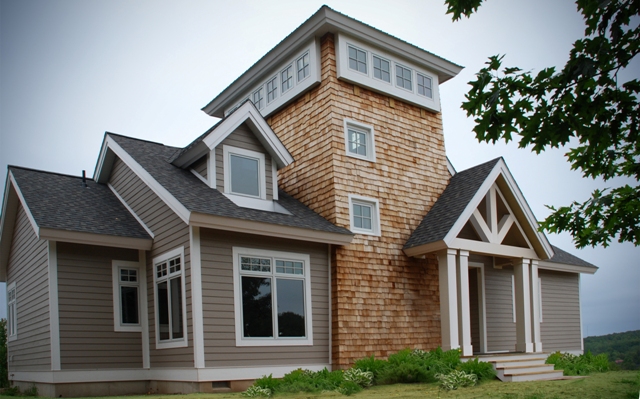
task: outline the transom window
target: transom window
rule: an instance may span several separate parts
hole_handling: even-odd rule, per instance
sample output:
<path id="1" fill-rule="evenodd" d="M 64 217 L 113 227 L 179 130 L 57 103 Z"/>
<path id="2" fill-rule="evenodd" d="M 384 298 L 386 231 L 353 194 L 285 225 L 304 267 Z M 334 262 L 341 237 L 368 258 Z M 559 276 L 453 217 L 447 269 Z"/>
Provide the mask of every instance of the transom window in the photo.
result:
<path id="1" fill-rule="evenodd" d="M 224 158 L 225 192 L 227 193 L 259 198 L 266 199 L 265 178 L 265 154 L 240 148 L 225 145 L 223 148 Z"/>
<path id="2" fill-rule="evenodd" d="M 235 285 L 236 295 L 237 344 L 241 346 L 262 345 L 312 345 L 311 302 L 309 268 L 310 257 L 306 255 L 234 247 L 234 265 L 237 281 Z"/>
<path id="3" fill-rule="evenodd" d="M 396 85 L 407 90 L 412 90 L 412 73 L 411 69 L 404 67 L 400 65 L 396 64 Z"/>
<path id="4" fill-rule="evenodd" d="M 347 155 L 358 158 L 374 162 L 375 158 L 374 142 L 373 127 L 350 120 L 345 120 L 345 142 Z"/>
<path id="5" fill-rule="evenodd" d="M 181 247 L 154 259 L 154 269 L 156 312 L 156 335 L 158 348 L 164 348 L 186 346 L 186 313 L 184 297 L 185 295 L 183 261 L 183 255 L 184 249 Z"/>
<path id="6" fill-rule="evenodd" d="M 432 90 L 432 80 L 431 78 L 418 73 L 417 76 L 417 80 L 418 94 L 427 97 L 431 98 L 433 97 Z"/>
<path id="7" fill-rule="evenodd" d="M 376 78 L 390 83 L 390 62 L 374 55 L 373 58 L 374 77 Z"/>
<path id="8" fill-rule="evenodd" d="M 263 88 L 261 87 L 253 93 L 252 97 L 252 101 L 258 110 L 260 110 L 263 108 L 264 102 L 263 92 Z"/>
<path id="9" fill-rule="evenodd" d="M 267 97 L 267 103 L 269 103 L 273 101 L 277 96 L 277 77 L 273 77 L 272 79 L 268 81 L 266 85 Z"/>
<path id="10" fill-rule="evenodd" d="M 366 61 L 367 57 L 367 53 L 362 50 L 352 46 L 349 46 L 349 68 L 365 74 L 367 74 L 367 65 Z"/>
<path id="11" fill-rule="evenodd" d="M 293 85 L 293 66 L 290 65 L 285 69 L 281 72 L 281 92 L 283 93 L 290 89 Z"/>
<path id="12" fill-rule="evenodd" d="M 351 231 L 355 233 L 380 236 L 380 224 L 378 200 L 354 195 L 349 195 L 349 205 L 351 224 Z"/>
<path id="13" fill-rule="evenodd" d="M 114 331 L 141 331 L 140 314 L 140 283 L 142 280 L 140 266 L 137 262 L 130 262 L 113 260 L 113 282 L 114 322 Z"/>
<path id="14" fill-rule="evenodd" d="M 309 72 L 310 67 L 309 64 L 310 60 L 309 53 L 305 53 L 302 57 L 298 59 L 296 63 L 297 67 L 297 78 L 298 82 L 302 81 L 304 79 L 308 76 L 310 71 Z"/>
<path id="15" fill-rule="evenodd" d="M 13 340 L 17 339 L 17 304 L 16 283 L 14 282 L 7 287 L 7 337 L 9 340 Z"/>

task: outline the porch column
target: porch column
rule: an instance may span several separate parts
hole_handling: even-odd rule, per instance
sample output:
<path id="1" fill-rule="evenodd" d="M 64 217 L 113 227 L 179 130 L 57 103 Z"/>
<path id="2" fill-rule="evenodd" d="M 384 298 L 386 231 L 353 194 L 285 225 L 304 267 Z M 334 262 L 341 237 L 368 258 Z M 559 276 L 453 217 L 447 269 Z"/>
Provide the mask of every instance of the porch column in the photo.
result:
<path id="1" fill-rule="evenodd" d="M 458 320 L 459 328 L 459 341 L 461 345 L 462 352 L 462 356 L 473 356 L 473 350 L 471 342 L 470 319 L 469 276 L 469 271 L 468 262 L 469 252 L 460 249 L 458 259 L 458 298 L 459 304 Z"/>
<path id="2" fill-rule="evenodd" d="M 459 344 L 458 337 L 459 333 L 458 326 L 458 317 L 456 273 L 456 250 L 452 249 L 448 249 L 438 254 L 439 281 L 440 297 L 441 325 L 442 345 L 442 349 L 446 351 L 452 349 L 459 348 Z"/>
<path id="3" fill-rule="evenodd" d="M 538 273 L 538 261 L 532 259 L 530 269 L 530 287 L 531 293 L 532 333 L 533 350 L 536 352 L 542 352 L 542 346 L 540 328 L 540 308 L 541 304 L 540 297 L 540 291 Z"/>
<path id="4" fill-rule="evenodd" d="M 521 259 L 514 266 L 515 287 L 516 295 L 516 351 L 523 352 L 533 352 L 533 344 L 531 338 L 531 303 L 530 286 L 529 259 Z"/>

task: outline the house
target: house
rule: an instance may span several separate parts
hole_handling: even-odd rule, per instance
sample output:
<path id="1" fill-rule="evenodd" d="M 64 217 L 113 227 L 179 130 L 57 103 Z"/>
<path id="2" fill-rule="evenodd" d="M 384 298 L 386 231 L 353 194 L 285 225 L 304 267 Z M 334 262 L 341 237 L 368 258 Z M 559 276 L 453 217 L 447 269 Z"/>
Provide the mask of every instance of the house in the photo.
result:
<path id="1" fill-rule="evenodd" d="M 294 369 L 347 368 L 355 359 L 374 354 L 381 357 L 405 348 L 460 348 L 463 354 L 505 352 L 582 351 L 579 287 L 581 273 L 594 273 L 598 268 L 551 245 L 538 228 L 536 220 L 502 158 L 456 173 L 445 154 L 439 96 L 440 84 L 455 77 L 462 67 L 324 6 L 205 106 L 202 111 L 221 120 L 183 149 L 106 132 L 92 179 L 10 166 L 4 193 L 0 237 L 0 281 L 7 282 L 9 374 L 14 385 L 36 385 L 42 395 L 59 397 L 149 392 L 209 392 L 222 389 L 241 389 L 249 381 L 267 374 L 279 376 Z"/>

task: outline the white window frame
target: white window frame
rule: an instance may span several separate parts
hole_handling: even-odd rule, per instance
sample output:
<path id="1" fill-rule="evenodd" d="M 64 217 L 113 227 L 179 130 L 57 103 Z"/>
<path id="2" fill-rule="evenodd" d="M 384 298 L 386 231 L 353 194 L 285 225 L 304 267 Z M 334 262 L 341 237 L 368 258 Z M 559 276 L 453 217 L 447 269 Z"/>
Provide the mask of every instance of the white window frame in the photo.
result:
<path id="1" fill-rule="evenodd" d="M 357 46 L 350 43 L 348 44 L 347 45 L 347 67 L 351 70 L 357 73 L 365 76 L 369 76 L 370 65 L 369 64 L 369 51 L 366 50 L 358 46 Z M 358 62 L 357 59 L 357 51 L 364 52 L 365 56 L 365 72 L 360 71 L 359 69 L 355 69 L 351 68 L 350 64 L 350 60 L 349 49 L 352 48 L 356 50 L 356 62 Z"/>
<path id="2" fill-rule="evenodd" d="M 414 92 L 415 80 L 413 76 L 413 69 L 404 65 L 399 63 L 395 63 L 394 74 L 395 82 L 395 86 L 400 89 L 413 93 Z M 404 88 L 404 83 L 401 87 L 398 83 L 398 78 L 397 71 L 399 67 L 403 70 L 408 70 L 410 73 L 410 82 L 411 88 L 409 89 L 405 87 Z M 402 77 L 403 78 L 401 79 L 406 80 L 404 77 L 404 72 Z"/>
<path id="3" fill-rule="evenodd" d="M 261 86 L 256 90 L 252 93 L 251 100 L 258 110 L 261 110 L 264 106 L 263 101 L 265 101 L 265 98 L 263 94 L 263 90 L 266 90 Z M 259 97 L 257 105 L 255 101 L 255 99 L 256 101 L 256 95 L 260 96 Z"/>
<path id="4" fill-rule="evenodd" d="M 119 332 L 142 332 L 142 305 L 143 307 L 141 283 L 146 283 L 146 277 L 143 281 L 143 269 L 138 262 L 114 260 L 112 262 L 113 301 L 114 325 L 114 331 Z M 121 286 L 137 287 L 138 291 L 138 324 L 123 324 L 122 319 Z M 120 270 L 127 269 L 136 270 L 137 274 L 137 282 L 124 282 L 120 281 Z"/>
<path id="5" fill-rule="evenodd" d="M 348 156 L 373 162 L 376 162 L 375 145 L 375 135 L 373 126 L 364 124 L 350 119 L 345 119 L 344 122 L 345 151 Z M 349 149 L 349 129 L 364 133 L 367 135 L 367 144 L 366 146 L 367 152 L 366 156 L 351 152 Z"/>
<path id="6" fill-rule="evenodd" d="M 234 304 L 236 346 L 240 347 L 259 346 L 313 346 L 313 339 L 312 300 L 310 262 L 310 256 L 306 254 L 238 247 L 233 247 Z M 275 280 L 279 275 L 292 279 L 304 280 L 305 314 L 305 325 L 306 337 L 284 338 L 277 337 L 277 316 L 276 311 L 272 312 L 274 337 L 247 338 L 243 337 L 243 314 L 241 276 L 272 277 L 272 304 L 272 309 L 276 309 L 277 291 Z M 271 273 L 242 271 L 240 267 L 240 256 L 272 258 Z M 282 260 L 290 260 L 304 263 L 304 275 L 276 274 L 275 269 L 275 259 Z"/>
<path id="7" fill-rule="evenodd" d="M 187 318 L 186 295 L 185 264 L 184 261 L 184 247 L 182 246 L 153 258 L 152 266 L 152 270 L 154 278 L 154 310 L 155 308 L 154 320 L 156 340 L 156 349 L 162 349 L 182 347 L 188 347 L 188 341 Z M 168 281 L 172 277 L 179 275 L 180 275 L 182 284 L 182 303 L 183 329 L 184 333 L 182 338 L 166 340 L 160 340 L 160 336 L 158 316 L 159 315 L 158 300 L 158 291 L 157 287 L 159 282 Z M 168 274 L 159 279 L 157 276 L 156 265 L 162 263 L 178 256 L 180 257 L 181 267 L 180 273 Z"/>
<path id="8" fill-rule="evenodd" d="M 392 84 L 393 68 L 393 62 L 390 60 L 386 58 L 376 54 L 372 54 L 372 60 L 371 64 L 372 68 L 372 78 L 376 80 L 390 85 Z M 377 58 L 388 63 L 389 65 L 389 81 L 375 77 L 375 58 Z"/>
<path id="9" fill-rule="evenodd" d="M 426 75 L 422 73 L 416 72 L 416 94 L 427 98 L 433 99 L 433 78 L 430 76 Z M 420 87 L 419 80 L 421 76 L 423 79 L 427 79 L 430 81 L 430 85 L 429 89 L 431 92 L 431 96 L 429 96 L 425 94 L 421 94 L 420 91 Z M 425 87 L 426 89 L 426 86 L 422 86 Z"/>
<path id="10" fill-rule="evenodd" d="M 266 200 L 266 181 L 265 156 L 263 153 L 227 145 L 223 145 L 224 178 L 224 192 L 233 195 Z M 259 160 L 258 177 L 259 188 L 258 189 L 259 195 L 255 196 L 242 193 L 231 192 L 231 167 L 230 159 L 231 155 L 236 155 L 244 157 L 253 158 Z"/>
<path id="11" fill-rule="evenodd" d="M 18 331 L 17 302 L 17 296 L 16 281 L 7 286 L 6 292 L 7 296 L 7 341 L 15 341 L 18 337 Z M 13 296 L 10 300 L 10 296 L 13 291 Z"/>
<path id="12" fill-rule="evenodd" d="M 353 233 L 366 235 L 377 236 L 381 236 L 380 215 L 379 201 L 374 198 L 366 197 L 353 194 L 348 194 L 349 204 L 350 229 Z M 369 230 L 355 227 L 353 207 L 356 204 L 365 206 L 369 206 L 373 209 L 371 213 L 372 217 L 371 223 L 373 227 Z"/>
<path id="13" fill-rule="evenodd" d="M 295 67 L 296 78 L 298 83 L 306 79 L 310 76 L 310 69 L 311 69 L 309 52 L 308 51 L 296 59 L 296 64 L 295 62 L 296 68 Z M 300 79 L 300 72 L 302 71 L 304 76 Z M 302 60 L 302 68 L 300 68 L 300 63 Z M 307 63 L 305 64 L 304 62 L 306 57 Z"/>
<path id="14" fill-rule="evenodd" d="M 282 95 L 283 95 L 294 87 L 294 69 L 293 64 L 290 64 L 281 70 L 280 75 L 280 91 Z M 289 85 L 286 89 L 284 88 L 285 82 Z"/>
<path id="15" fill-rule="evenodd" d="M 265 84 L 266 105 L 267 104 L 269 104 L 277 100 L 278 96 L 278 87 L 279 89 L 278 80 L 278 75 L 274 76 L 270 79 L 269 78 Z M 269 91 L 269 84 L 272 83 L 273 81 L 273 90 Z M 274 93 L 273 99 L 269 99 L 269 95 L 270 93 Z"/>

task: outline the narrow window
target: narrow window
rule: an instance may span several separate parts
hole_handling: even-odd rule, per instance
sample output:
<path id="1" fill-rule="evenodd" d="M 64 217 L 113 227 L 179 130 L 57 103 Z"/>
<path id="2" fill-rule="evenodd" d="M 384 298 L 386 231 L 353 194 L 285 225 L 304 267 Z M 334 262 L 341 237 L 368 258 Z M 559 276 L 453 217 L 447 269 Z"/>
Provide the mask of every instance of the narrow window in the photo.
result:
<path id="1" fill-rule="evenodd" d="M 261 87 L 253 93 L 252 100 L 253 103 L 259 111 L 263 108 L 263 88 Z"/>
<path id="2" fill-rule="evenodd" d="M 157 345 L 160 348 L 164 348 L 182 346 L 186 346 L 185 304 L 183 300 L 184 292 L 183 248 L 181 248 L 154 259 L 154 271 L 156 306 L 156 323 Z"/>
<path id="3" fill-rule="evenodd" d="M 367 74 L 367 70 L 366 59 L 367 57 L 366 52 L 357 48 L 352 46 L 348 46 L 349 58 L 349 68 L 365 74 Z"/>
<path id="4" fill-rule="evenodd" d="M 303 56 L 298 59 L 296 63 L 297 67 L 297 78 L 298 82 L 299 82 L 306 78 L 309 74 L 309 53 L 305 53 Z"/>
<path id="5" fill-rule="evenodd" d="M 396 82 L 397 86 L 412 91 L 412 73 L 411 69 L 404 67 L 400 65 L 396 64 Z"/>
<path id="6" fill-rule="evenodd" d="M 273 77 L 270 81 L 268 81 L 266 85 L 267 97 L 267 103 L 269 103 L 273 101 L 277 96 L 277 77 Z"/>
<path id="7" fill-rule="evenodd" d="M 432 98 L 432 79 L 419 73 L 418 72 L 417 77 L 418 94 L 429 98 Z"/>
<path id="8" fill-rule="evenodd" d="M 353 195 L 349 195 L 349 201 L 351 224 L 351 231 L 355 233 L 380 236 L 380 231 L 379 212 L 378 201 L 375 199 L 362 197 Z"/>
<path id="9" fill-rule="evenodd" d="M 390 83 L 390 62 L 374 55 L 373 58 L 374 78 L 382 80 L 386 82 Z"/>
<path id="10" fill-rule="evenodd" d="M 136 326 L 139 325 L 139 284 L 138 270 L 133 268 L 119 268 L 119 289 L 120 311 L 120 325 L 123 326 L 132 325 Z"/>
<path id="11" fill-rule="evenodd" d="M 281 92 L 283 93 L 290 89 L 293 85 L 293 66 L 291 65 L 284 69 L 281 73 Z"/>
<path id="12" fill-rule="evenodd" d="M 8 286 L 7 291 L 7 334 L 8 340 L 12 340 L 17 339 L 17 308 L 16 283 L 14 282 Z"/>

